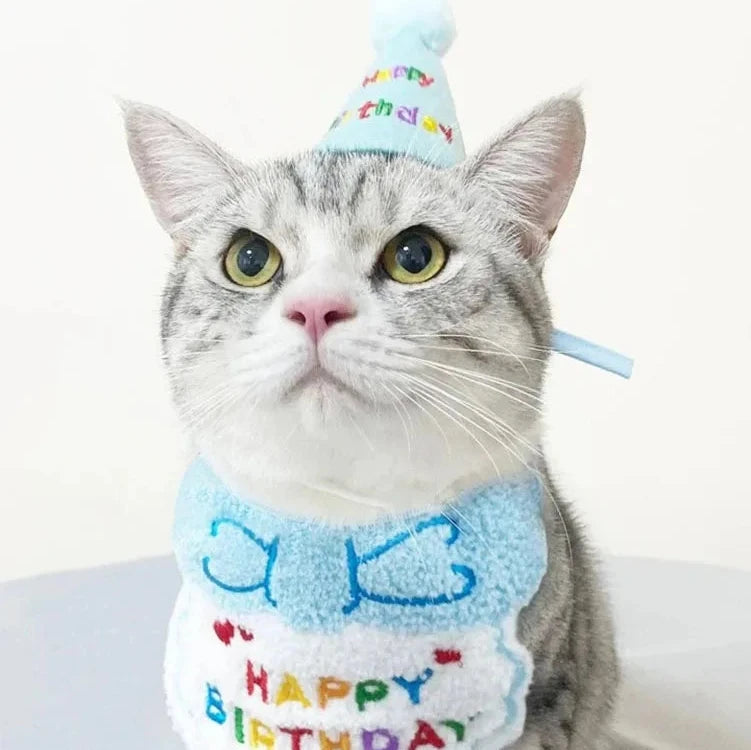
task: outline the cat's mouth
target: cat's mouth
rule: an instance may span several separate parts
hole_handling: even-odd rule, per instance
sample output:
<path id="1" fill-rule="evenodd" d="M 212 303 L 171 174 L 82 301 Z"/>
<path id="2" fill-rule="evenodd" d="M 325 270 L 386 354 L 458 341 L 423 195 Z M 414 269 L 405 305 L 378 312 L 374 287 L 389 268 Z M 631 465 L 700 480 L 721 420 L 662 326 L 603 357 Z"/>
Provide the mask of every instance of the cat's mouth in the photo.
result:
<path id="1" fill-rule="evenodd" d="M 317 364 L 287 389 L 283 395 L 283 399 L 289 400 L 310 395 L 321 396 L 346 394 L 360 401 L 366 402 L 361 393 L 319 364 Z"/>

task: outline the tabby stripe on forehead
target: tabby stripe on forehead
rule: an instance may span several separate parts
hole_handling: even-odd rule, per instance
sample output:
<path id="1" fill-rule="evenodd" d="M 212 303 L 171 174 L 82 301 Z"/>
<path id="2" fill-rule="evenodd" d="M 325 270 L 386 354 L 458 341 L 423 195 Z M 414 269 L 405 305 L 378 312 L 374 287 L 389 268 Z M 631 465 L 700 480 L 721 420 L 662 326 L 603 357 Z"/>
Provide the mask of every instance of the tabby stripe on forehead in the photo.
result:
<path id="1" fill-rule="evenodd" d="M 297 192 L 299 201 L 302 206 L 306 206 L 307 202 L 307 198 L 303 180 L 293 162 L 285 162 L 285 169 Z"/>
<path id="2" fill-rule="evenodd" d="M 363 168 L 355 181 L 355 183 L 352 192 L 348 201 L 348 207 L 350 211 L 354 211 L 357 207 L 357 205 L 361 199 L 364 185 L 367 178 L 367 171 Z"/>
<path id="3" fill-rule="evenodd" d="M 348 163 L 341 158 L 332 158 L 325 162 L 323 173 L 323 180 L 318 187 L 318 203 L 321 211 L 341 212 L 342 202 L 342 164 L 346 165 Z"/>
<path id="4" fill-rule="evenodd" d="M 381 183 L 380 197 L 382 210 L 383 210 L 386 224 L 391 225 L 395 223 L 398 213 L 398 209 L 400 201 L 400 197 L 393 185 Z"/>

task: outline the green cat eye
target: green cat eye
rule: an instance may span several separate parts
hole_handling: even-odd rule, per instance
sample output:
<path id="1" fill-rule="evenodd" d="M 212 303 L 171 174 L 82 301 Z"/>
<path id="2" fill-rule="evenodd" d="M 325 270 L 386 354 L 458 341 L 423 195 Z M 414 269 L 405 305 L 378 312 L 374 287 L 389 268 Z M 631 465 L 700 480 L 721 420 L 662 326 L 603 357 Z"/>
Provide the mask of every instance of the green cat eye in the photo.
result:
<path id="1" fill-rule="evenodd" d="M 421 228 L 411 228 L 399 234 L 386 245 L 381 256 L 381 264 L 388 275 L 397 282 L 408 284 L 422 283 L 436 276 L 445 265 L 447 258 L 447 253 L 442 243 L 430 232 Z"/>
<path id="2" fill-rule="evenodd" d="M 282 259 L 278 249 L 267 239 L 255 233 L 247 231 L 234 240 L 227 250 L 224 256 L 224 269 L 229 279 L 239 285 L 246 287 L 257 287 L 268 283 L 274 276 L 281 265 Z"/>

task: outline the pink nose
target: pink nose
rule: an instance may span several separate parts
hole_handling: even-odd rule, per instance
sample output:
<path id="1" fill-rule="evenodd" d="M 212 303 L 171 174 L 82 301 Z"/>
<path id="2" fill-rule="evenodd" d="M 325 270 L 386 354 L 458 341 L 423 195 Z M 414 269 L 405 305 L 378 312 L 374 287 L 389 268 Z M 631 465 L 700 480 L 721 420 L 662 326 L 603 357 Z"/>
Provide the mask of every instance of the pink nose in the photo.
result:
<path id="1" fill-rule="evenodd" d="M 313 341 L 317 343 L 326 331 L 335 323 L 346 320 L 354 316 L 355 312 L 353 306 L 348 300 L 339 298 L 313 298 L 292 303 L 287 307 L 285 314 L 288 319 L 303 326 Z"/>

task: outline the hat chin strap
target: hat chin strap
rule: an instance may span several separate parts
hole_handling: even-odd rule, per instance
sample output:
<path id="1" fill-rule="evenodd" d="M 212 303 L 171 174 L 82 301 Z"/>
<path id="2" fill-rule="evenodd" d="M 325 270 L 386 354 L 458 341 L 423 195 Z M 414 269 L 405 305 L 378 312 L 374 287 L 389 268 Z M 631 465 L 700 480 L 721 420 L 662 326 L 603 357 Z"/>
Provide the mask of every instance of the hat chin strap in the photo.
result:
<path id="1" fill-rule="evenodd" d="M 551 339 L 551 348 L 560 353 L 617 375 L 627 379 L 631 377 L 635 360 L 624 355 L 585 339 L 555 328 Z"/>

